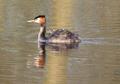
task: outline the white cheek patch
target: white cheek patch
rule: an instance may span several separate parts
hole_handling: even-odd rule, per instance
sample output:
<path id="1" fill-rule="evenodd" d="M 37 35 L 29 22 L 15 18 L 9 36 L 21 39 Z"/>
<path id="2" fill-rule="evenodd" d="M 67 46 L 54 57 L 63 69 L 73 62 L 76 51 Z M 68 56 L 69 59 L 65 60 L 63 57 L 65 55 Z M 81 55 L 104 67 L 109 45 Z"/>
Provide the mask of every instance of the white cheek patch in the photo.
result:
<path id="1" fill-rule="evenodd" d="M 34 21 L 37 23 L 40 23 L 40 18 L 38 18 Z"/>

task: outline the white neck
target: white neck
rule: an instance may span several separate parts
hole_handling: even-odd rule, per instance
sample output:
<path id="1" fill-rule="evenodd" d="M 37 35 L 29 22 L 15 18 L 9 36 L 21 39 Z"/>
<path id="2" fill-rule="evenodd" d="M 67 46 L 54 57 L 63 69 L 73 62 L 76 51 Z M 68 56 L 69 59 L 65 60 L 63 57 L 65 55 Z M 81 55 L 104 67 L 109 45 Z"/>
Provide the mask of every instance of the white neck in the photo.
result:
<path id="1" fill-rule="evenodd" d="M 45 26 L 41 26 L 40 29 L 40 30 L 38 34 L 38 49 L 40 46 L 40 42 L 44 42 L 46 38 L 45 35 L 46 30 Z"/>
<path id="2" fill-rule="evenodd" d="M 45 38 L 45 36 L 46 30 L 44 26 L 42 26 L 41 25 L 40 30 L 38 34 L 38 38 Z"/>
<path id="3" fill-rule="evenodd" d="M 40 28 L 39 34 L 41 35 L 44 31 L 44 27 L 42 25 Z"/>

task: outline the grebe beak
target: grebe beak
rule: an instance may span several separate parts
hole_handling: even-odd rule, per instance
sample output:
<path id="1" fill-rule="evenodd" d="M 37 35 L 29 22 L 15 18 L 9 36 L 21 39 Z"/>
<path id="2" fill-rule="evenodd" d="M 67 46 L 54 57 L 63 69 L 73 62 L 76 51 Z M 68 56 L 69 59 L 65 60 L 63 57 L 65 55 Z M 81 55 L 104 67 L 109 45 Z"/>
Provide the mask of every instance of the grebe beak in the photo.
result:
<path id="1" fill-rule="evenodd" d="M 33 22 L 34 24 L 35 20 L 29 20 L 26 22 Z"/>

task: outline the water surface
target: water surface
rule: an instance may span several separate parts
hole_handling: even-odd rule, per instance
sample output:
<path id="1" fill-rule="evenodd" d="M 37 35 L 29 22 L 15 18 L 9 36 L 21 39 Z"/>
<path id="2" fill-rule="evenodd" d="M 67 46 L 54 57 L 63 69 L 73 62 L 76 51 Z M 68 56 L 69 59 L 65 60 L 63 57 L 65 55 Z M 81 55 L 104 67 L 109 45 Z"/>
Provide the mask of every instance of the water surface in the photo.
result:
<path id="1" fill-rule="evenodd" d="M 0 0 L 1 5 L 0 6 L 0 60 L 0 84 L 97 84 L 119 84 L 120 82 L 120 24 L 120 0 L 89 0 L 91 1 L 85 0 L 46 0 L 36 0 L 32 1 L 28 0 L 10 0 L 6 1 Z M 46 55 L 44 68 L 42 68 L 35 66 L 35 61 L 38 56 L 37 41 L 37 34 L 39 30 L 39 25 L 27 23 L 26 21 L 33 18 L 40 14 L 46 15 L 47 21 L 47 30 L 52 29 L 65 28 L 70 30 L 76 33 L 78 33 L 82 40 L 78 48 L 73 49 L 56 51 L 47 46 L 46 47 Z"/>

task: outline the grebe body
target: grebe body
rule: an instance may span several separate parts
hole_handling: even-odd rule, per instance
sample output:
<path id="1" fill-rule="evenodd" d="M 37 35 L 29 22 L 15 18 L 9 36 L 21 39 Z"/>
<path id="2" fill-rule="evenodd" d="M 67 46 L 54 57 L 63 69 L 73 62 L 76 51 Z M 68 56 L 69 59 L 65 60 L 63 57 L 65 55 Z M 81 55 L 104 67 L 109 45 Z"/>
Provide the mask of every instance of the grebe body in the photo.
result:
<path id="1" fill-rule="evenodd" d="M 46 30 L 46 20 L 44 15 L 40 15 L 36 17 L 32 20 L 27 21 L 30 22 L 41 24 L 40 25 L 40 30 L 38 34 L 38 47 L 40 44 L 40 42 L 51 43 L 63 43 L 68 44 L 66 43 L 70 44 L 75 43 L 79 43 L 80 41 L 80 40 L 77 34 L 75 34 L 65 29 L 59 29 L 51 33 L 52 34 L 47 37 L 45 36 Z"/>
<path id="2" fill-rule="evenodd" d="M 48 38 L 48 42 L 53 43 L 73 43 L 80 42 L 80 40 L 77 34 L 75 34 L 65 29 L 58 29 L 52 33 Z"/>

